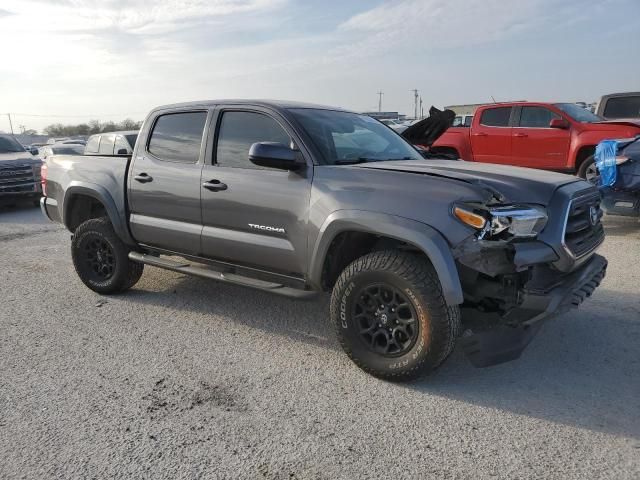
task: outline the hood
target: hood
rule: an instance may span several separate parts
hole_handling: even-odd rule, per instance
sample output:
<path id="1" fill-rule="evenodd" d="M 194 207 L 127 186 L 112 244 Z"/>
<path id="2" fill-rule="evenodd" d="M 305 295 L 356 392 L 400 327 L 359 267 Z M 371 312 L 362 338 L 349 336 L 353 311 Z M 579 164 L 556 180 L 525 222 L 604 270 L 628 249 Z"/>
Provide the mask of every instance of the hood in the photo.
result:
<path id="1" fill-rule="evenodd" d="M 413 161 L 394 161 L 363 163 L 355 166 L 359 168 L 379 169 L 434 176 L 438 176 L 478 185 L 493 192 L 503 203 L 529 203 L 547 205 L 556 189 L 564 185 L 575 182 L 583 181 L 586 187 L 591 185 L 574 176 L 540 170 L 525 168 L 463 161 L 439 160 L 417 160 Z"/>
<path id="2" fill-rule="evenodd" d="M 640 129 L 640 120 L 636 119 L 618 119 L 616 120 L 608 120 L 586 124 L 590 130 L 592 129 L 612 131 L 616 131 L 620 129 L 620 127 L 632 127 Z"/>
<path id="3" fill-rule="evenodd" d="M 28 152 L 24 151 L 25 152 L 16 152 L 0 153 L 0 163 L 4 165 L 5 162 L 26 163 L 32 164 L 35 163 L 41 163 L 41 160 L 35 157 Z"/>

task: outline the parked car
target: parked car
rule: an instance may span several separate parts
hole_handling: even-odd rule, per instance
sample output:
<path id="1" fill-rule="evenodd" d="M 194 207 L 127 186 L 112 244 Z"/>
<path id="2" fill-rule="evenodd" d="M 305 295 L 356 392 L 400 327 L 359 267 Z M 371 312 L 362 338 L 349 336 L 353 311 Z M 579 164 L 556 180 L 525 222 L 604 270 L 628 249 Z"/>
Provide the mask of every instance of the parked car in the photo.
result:
<path id="1" fill-rule="evenodd" d="M 566 103 L 556 103 L 510 102 L 477 107 L 470 129 L 450 128 L 433 144 L 432 151 L 453 154 L 465 160 L 487 163 L 505 164 L 574 173 L 585 179 L 588 171 L 595 169 L 593 155 L 597 144 L 603 139 L 630 137 L 640 134 L 640 124 L 622 121 L 608 121 L 574 104 Z"/>
<path id="2" fill-rule="evenodd" d="M 474 114 L 468 114 L 466 115 L 456 115 L 453 122 L 452 127 L 470 127 L 473 119 Z"/>
<path id="3" fill-rule="evenodd" d="M 96 134 L 89 137 L 84 150 L 84 155 L 130 155 L 133 151 L 138 134 L 138 131 L 118 131 L 115 132 Z"/>
<path id="4" fill-rule="evenodd" d="M 396 121 L 389 119 L 383 119 L 385 120 L 380 120 L 381 122 L 391 128 L 398 133 L 401 133 L 408 128 L 408 126 Z"/>
<path id="5" fill-rule="evenodd" d="M 45 146 L 40 149 L 40 154 L 43 160 L 45 160 L 49 157 L 53 155 L 82 155 L 84 152 L 84 145 L 80 144 L 59 143 Z"/>
<path id="6" fill-rule="evenodd" d="M 77 274 L 87 287 L 104 295 L 128 290 L 140 279 L 144 264 L 297 298 L 306 298 L 317 292 L 332 291 L 330 314 L 335 331 L 347 355 L 366 372 L 387 379 L 408 379 L 437 368 L 452 351 L 463 330 L 462 345 L 474 365 L 485 366 L 517 358 L 548 316 L 579 304 L 591 294 L 605 275 L 607 261 L 595 252 L 604 239 L 598 190 L 586 181 L 564 174 L 466 162 L 422 159 L 412 145 L 373 118 L 348 111 L 293 102 L 221 101 L 167 105 L 151 111 L 143 125 L 132 156 L 51 156 L 46 161 L 43 211 L 50 220 L 63 223 L 73 234 L 71 253 Z"/>
<path id="7" fill-rule="evenodd" d="M 32 201 L 37 204 L 41 195 L 41 169 L 42 161 L 31 154 L 11 135 L 5 134 L 0 134 L 0 203 L 9 203 L 21 200 Z"/>
<path id="8" fill-rule="evenodd" d="M 618 140 L 616 160 L 616 182 L 610 187 L 600 189 L 603 197 L 602 207 L 608 214 L 633 217 L 640 217 L 640 136 L 633 139 L 628 139 Z M 595 177 L 591 179 L 597 183 L 600 177 Z"/>
<path id="9" fill-rule="evenodd" d="M 64 142 L 70 140 L 70 138 L 68 137 L 52 137 L 48 139 L 46 143 L 47 145 L 51 145 Z"/>
<path id="10" fill-rule="evenodd" d="M 616 93 L 603 96 L 599 101 L 596 113 L 600 116 L 607 119 L 629 119 L 640 120 L 640 92 L 626 92 L 622 93 Z"/>
<path id="11" fill-rule="evenodd" d="M 82 139 L 68 139 L 70 140 L 65 140 L 58 143 L 63 144 L 84 145 L 86 145 L 86 140 Z"/>

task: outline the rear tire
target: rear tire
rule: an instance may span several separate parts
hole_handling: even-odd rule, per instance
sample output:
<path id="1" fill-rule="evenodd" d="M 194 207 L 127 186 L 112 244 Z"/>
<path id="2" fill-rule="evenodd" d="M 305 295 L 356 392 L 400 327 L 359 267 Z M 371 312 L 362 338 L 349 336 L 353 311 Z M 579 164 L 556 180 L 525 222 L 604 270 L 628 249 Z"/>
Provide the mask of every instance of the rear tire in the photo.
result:
<path id="1" fill-rule="evenodd" d="M 340 275 L 333 290 L 330 309 L 331 319 L 342 347 L 349 357 L 363 370 L 377 377 L 388 380 L 409 380 L 433 372 L 452 352 L 460 332 L 460 312 L 458 306 L 447 306 L 437 274 L 431 263 L 424 256 L 392 250 L 370 253 L 354 261 Z"/>
<path id="2" fill-rule="evenodd" d="M 130 250 L 120 239 L 116 234 L 111 223 L 107 217 L 86 220 L 75 230 L 71 246 L 71 253 L 76 272 L 85 285 L 94 291 L 103 294 L 118 293 L 131 288 L 140 278 L 143 272 L 144 265 L 129 260 L 128 255 Z"/>

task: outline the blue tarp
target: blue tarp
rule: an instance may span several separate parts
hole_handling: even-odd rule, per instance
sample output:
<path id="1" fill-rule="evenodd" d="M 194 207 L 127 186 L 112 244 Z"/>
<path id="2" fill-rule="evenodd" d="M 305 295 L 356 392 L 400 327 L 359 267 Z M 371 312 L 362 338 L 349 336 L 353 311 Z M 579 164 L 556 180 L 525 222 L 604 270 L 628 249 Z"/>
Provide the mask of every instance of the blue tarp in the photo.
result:
<path id="1" fill-rule="evenodd" d="M 612 187 L 616 182 L 617 174 L 616 159 L 618 144 L 617 140 L 604 140 L 597 145 L 595 153 L 595 160 L 597 168 L 599 172 L 599 187 Z"/>

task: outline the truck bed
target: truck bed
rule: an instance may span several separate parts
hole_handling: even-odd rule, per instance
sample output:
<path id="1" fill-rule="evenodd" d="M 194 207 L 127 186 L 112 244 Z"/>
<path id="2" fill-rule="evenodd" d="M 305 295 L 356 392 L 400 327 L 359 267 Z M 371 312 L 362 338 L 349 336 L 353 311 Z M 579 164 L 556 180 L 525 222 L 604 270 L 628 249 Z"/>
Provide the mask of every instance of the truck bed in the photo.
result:
<path id="1" fill-rule="evenodd" d="M 126 179 L 131 156 L 115 155 L 108 156 L 88 155 L 53 155 L 46 160 L 47 196 L 42 206 L 45 213 L 50 219 L 64 223 L 68 227 L 71 219 L 65 218 L 65 201 L 73 195 L 80 194 L 95 196 L 96 192 L 103 197 L 101 201 L 105 202 L 108 212 L 113 208 L 113 213 L 124 219 L 126 215 Z"/>

